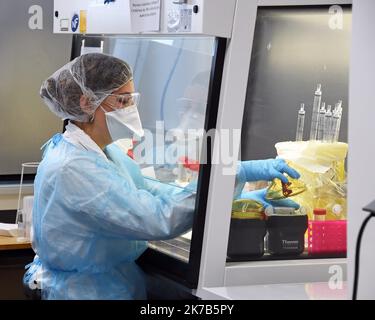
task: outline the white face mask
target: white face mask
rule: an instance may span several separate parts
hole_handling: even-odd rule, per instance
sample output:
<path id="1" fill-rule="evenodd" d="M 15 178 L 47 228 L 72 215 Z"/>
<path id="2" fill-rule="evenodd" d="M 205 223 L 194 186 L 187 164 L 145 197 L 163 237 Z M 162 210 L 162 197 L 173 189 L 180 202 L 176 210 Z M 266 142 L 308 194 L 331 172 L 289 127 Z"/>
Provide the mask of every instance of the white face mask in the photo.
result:
<path id="1" fill-rule="evenodd" d="M 113 142 L 121 139 L 132 139 L 134 134 L 139 138 L 144 137 L 144 132 L 136 104 L 131 106 L 127 107 L 108 112 L 101 107 L 105 113 L 107 126 Z"/>

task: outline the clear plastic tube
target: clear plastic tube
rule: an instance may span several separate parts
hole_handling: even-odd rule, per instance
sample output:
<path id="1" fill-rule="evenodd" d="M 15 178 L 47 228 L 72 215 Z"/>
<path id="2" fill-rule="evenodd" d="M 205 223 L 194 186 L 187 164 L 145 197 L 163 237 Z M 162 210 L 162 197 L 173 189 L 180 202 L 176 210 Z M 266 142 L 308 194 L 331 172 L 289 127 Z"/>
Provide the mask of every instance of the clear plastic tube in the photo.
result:
<path id="1" fill-rule="evenodd" d="M 318 132 L 318 128 L 319 114 L 321 105 L 322 93 L 322 89 L 321 91 L 322 85 L 318 83 L 317 89 L 315 93 L 313 106 L 313 110 L 311 123 L 310 140 L 316 140 L 317 138 Z"/>
<path id="2" fill-rule="evenodd" d="M 339 109 L 341 116 L 343 111 L 342 105 L 342 101 L 340 100 L 338 104 L 338 109 Z"/>
<path id="3" fill-rule="evenodd" d="M 332 142 L 333 137 L 332 136 L 332 107 L 333 106 L 329 105 L 326 112 L 324 122 L 324 129 L 323 140 L 326 142 Z"/>
<path id="4" fill-rule="evenodd" d="M 186 171 L 184 165 L 181 163 L 179 163 L 178 166 L 178 181 L 182 182 L 186 182 L 187 178 L 186 180 Z"/>
<path id="5" fill-rule="evenodd" d="M 305 106 L 302 102 L 301 107 L 298 113 L 297 127 L 296 134 L 296 141 L 303 141 L 304 126 L 305 118 L 305 114 L 306 114 L 305 110 Z"/>
<path id="6" fill-rule="evenodd" d="M 318 122 L 318 128 L 317 139 L 315 140 L 322 141 L 324 137 L 324 131 L 325 117 L 326 111 L 325 107 L 325 103 L 323 103 L 319 113 Z"/>
<path id="7" fill-rule="evenodd" d="M 335 142 L 338 142 L 339 140 L 341 125 L 342 116 L 340 114 L 339 118 L 337 128 L 335 131 Z"/>
<path id="8" fill-rule="evenodd" d="M 339 102 L 335 104 L 335 107 L 333 111 L 333 115 L 336 111 L 337 113 L 337 111 L 339 107 L 340 102 Z"/>
<path id="9" fill-rule="evenodd" d="M 332 133 L 333 137 L 332 138 L 333 142 L 338 142 L 339 140 L 341 124 L 343 110 L 342 105 L 342 100 L 340 100 L 335 106 L 332 119 Z"/>
<path id="10" fill-rule="evenodd" d="M 338 142 L 339 140 L 341 124 L 342 116 L 342 110 L 338 110 L 335 117 L 337 118 L 334 130 L 334 142 Z"/>
<path id="11" fill-rule="evenodd" d="M 16 221 L 15 221 L 18 226 L 18 233 L 17 242 L 23 242 L 31 240 L 27 238 L 27 234 L 30 234 L 30 232 L 27 232 L 26 227 L 31 227 L 31 222 L 30 218 L 26 214 L 25 208 L 21 208 L 22 196 L 23 185 L 23 181 L 25 170 L 26 169 L 32 168 L 36 168 L 40 165 L 39 164 L 38 162 L 31 162 L 27 163 L 22 163 L 21 177 L 20 182 L 17 208 Z"/>
<path id="12" fill-rule="evenodd" d="M 333 142 L 337 142 L 339 140 L 340 134 L 341 121 L 342 113 L 342 101 L 340 100 L 339 102 L 335 104 L 335 109 L 333 110 L 332 119 L 332 140 Z"/>

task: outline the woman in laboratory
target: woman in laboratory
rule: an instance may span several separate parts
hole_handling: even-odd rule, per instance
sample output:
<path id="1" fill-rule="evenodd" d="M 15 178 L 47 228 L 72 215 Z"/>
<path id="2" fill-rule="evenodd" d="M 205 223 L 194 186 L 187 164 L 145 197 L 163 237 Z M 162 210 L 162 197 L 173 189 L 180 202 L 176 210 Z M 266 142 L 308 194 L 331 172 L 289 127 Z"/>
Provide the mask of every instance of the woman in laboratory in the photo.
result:
<path id="1" fill-rule="evenodd" d="M 146 299 L 146 293 L 143 276 L 135 261 L 147 248 L 147 241 L 173 238 L 187 231 L 192 226 L 194 210 L 194 193 L 191 188 L 182 189 L 144 178 L 137 164 L 112 142 L 121 139 L 131 139 L 134 135 L 142 137 L 143 131 L 137 108 L 140 94 L 135 91 L 131 68 L 126 62 L 111 56 L 97 53 L 92 53 L 78 57 L 57 71 L 42 84 L 41 96 L 51 111 L 62 119 L 70 119 L 64 133 L 55 135 L 43 146 L 43 159 L 38 169 L 34 186 L 33 227 L 33 247 L 36 254 L 33 262 L 29 265 L 24 278 L 25 285 L 32 289 L 41 288 L 42 299 Z M 243 162 L 238 165 L 237 183 L 237 196 L 265 200 L 262 193 L 240 194 L 243 184 L 247 181 L 281 179 L 286 180 L 285 173 L 296 179 L 299 175 L 281 159 Z"/>

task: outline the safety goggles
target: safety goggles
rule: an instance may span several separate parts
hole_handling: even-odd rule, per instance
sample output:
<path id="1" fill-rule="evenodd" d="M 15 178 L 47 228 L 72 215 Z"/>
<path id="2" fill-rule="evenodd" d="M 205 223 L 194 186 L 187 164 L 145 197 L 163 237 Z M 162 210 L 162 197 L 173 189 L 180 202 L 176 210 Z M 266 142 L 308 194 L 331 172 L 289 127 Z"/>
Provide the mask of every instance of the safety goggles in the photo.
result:
<path id="1" fill-rule="evenodd" d="M 129 93 L 119 94 L 118 95 L 114 94 L 108 94 L 104 102 L 103 101 L 104 105 L 107 105 L 113 109 L 120 109 L 128 107 L 134 105 L 139 106 L 140 97 L 140 93 L 136 92 L 133 93 Z"/>

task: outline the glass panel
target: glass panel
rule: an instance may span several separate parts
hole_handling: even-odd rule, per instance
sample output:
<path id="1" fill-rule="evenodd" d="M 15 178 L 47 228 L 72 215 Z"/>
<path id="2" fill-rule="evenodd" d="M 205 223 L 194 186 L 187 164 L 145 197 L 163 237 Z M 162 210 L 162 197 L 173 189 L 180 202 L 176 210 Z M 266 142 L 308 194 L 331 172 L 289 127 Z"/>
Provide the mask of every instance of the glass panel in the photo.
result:
<path id="1" fill-rule="evenodd" d="M 241 160 L 257 160 L 281 157 L 301 173 L 301 180 L 290 180 L 291 185 L 283 185 L 281 181 L 248 183 L 244 186 L 244 192 L 268 188 L 263 194 L 266 201 L 288 198 L 302 205 L 300 209 L 263 207 L 263 214 L 259 214 L 259 203 L 252 201 L 253 193 L 244 201 L 234 201 L 227 258 L 232 261 L 267 259 L 277 259 L 329 257 L 340 257 L 346 255 L 346 162 L 347 150 L 348 84 L 351 19 L 351 8 L 331 7 L 283 7 L 259 8 L 257 17 L 243 124 L 241 146 Z M 319 128 L 318 142 L 310 134 L 312 125 L 314 98 L 317 106 L 320 98 L 322 107 L 324 102 L 327 109 L 320 110 L 321 116 L 316 118 Z M 335 127 L 341 121 L 340 135 L 335 143 Z M 321 87 L 321 98 L 316 91 L 319 83 Z M 298 119 L 300 127 L 299 138 L 297 132 Z M 341 100 L 342 112 L 337 104 Z"/>
<path id="2" fill-rule="evenodd" d="M 172 185 L 184 187 L 197 180 L 199 168 L 198 161 L 202 144 L 202 136 L 204 127 L 208 94 L 208 89 L 215 44 L 215 38 L 209 37 L 138 38 L 113 36 L 104 38 L 104 52 L 114 55 L 128 62 L 133 68 L 136 91 L 141 93 L 139 112 L 146 134 L 151 136 L 152 144 L 141 145 L 145 140 L 135 143 L 131 154 L 140 165 L 144 176 L 153 179 Z M 190 249 L 191 231 L 175 239 L 150 242 L 150 247 L 186 262 L 188 261 Z M 120 143 L 126 152 L 129 147 L 125 142 Z"/>

